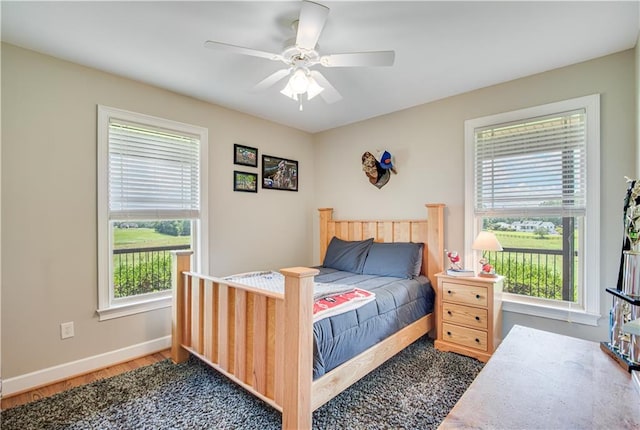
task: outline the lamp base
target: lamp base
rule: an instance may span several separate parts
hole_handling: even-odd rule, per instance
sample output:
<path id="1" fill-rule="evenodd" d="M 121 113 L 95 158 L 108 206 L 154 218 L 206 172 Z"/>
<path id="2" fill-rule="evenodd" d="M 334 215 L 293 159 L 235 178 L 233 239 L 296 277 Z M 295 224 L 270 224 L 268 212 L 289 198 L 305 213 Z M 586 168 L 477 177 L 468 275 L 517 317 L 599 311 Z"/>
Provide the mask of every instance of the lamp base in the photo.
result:
<path id="1" fill-rule="evenodd" d="M 479 272 L 478 275 L 478 277 L 481 277 L 494 278 L 498 277 L 498 275 L 494 273 L 484 272 Z"/>

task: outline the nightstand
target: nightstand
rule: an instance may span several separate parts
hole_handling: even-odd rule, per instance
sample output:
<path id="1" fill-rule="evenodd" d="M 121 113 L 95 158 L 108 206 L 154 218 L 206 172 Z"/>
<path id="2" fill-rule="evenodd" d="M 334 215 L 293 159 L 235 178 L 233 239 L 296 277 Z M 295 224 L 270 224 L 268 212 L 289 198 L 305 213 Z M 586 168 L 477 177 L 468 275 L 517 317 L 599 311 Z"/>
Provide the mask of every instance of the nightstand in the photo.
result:
<path id="1" fill-rule="evenodd" d="M 441 273 L 436 275 L 438 280 L 436 318 L 437 338 L 434 343 L 437 350 L 450 351 L 476 358 L 486 363 L 501 341 L 502 323 L 502 301 L 503 277 L 454 277 Z"/>

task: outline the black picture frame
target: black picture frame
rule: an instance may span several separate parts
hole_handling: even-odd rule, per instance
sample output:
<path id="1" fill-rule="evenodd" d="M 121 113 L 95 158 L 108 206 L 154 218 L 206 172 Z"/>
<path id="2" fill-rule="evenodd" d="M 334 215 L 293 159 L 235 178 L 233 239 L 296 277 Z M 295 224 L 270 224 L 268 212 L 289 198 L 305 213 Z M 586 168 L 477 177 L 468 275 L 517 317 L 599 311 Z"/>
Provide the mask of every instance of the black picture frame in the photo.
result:
<path id="1" fill-rule="evenodd" d="M 233 186 L 234 191 L 244 192 L 248 192 L 257 193 L 258 189 L 258 175 L 257 173 L 238 171 L 234 171 Z"/>
<path id="2" fill-rule="evenodd" d="M 234 164 L 247 166 L 254 167 L 258 167 L 258 149 L 256 148 L 238 144 L 234 144 Z"/>
<path id="3" fill-rule="evenodd" d="M 299 170 L 297 161 L 275 156 L 262 154 L 262 189 L 272 189 L 290 191 L 298 191 Z"/>

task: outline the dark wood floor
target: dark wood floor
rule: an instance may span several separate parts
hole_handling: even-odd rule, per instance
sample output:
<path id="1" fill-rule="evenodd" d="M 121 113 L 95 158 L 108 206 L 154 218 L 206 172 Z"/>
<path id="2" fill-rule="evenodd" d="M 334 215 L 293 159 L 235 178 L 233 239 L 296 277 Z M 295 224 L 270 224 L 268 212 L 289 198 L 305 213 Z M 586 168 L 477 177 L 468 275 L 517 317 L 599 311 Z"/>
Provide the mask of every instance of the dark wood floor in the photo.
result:
<path id="1" fill-rule="evenodd" d="M 74 387 L 90 383 L 102 379 L 118 375 L 119 374 L 158 362 L 170 357 L 170 348 L 162 351 L 136 359 L 109 367 L 93 372 L 75 377 L 19 394 L 2 399 L 1 404 L 2 410 L 7 409 L 47 397 Z"/>

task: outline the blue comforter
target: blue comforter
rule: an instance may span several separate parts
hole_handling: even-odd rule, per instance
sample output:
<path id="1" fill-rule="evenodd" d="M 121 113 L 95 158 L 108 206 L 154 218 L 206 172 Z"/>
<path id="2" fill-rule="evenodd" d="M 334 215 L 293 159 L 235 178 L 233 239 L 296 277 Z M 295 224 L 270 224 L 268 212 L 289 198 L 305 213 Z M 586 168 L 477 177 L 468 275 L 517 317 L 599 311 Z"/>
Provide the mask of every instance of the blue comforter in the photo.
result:
<path id="1" fill-rule="evenodd" d="M 433 311 L 435 294 L 428 279 L 422 276 L 414 279 L 407 279 L 356 274 L 317 266 L 321 273 L 315 277 L 315 282 L 336 282 L 353 285 L 376 293 L 376 300 L 354 310 L 318 321 L 314 325 L 314 379 L 323 375 L 413 322 Z"/>

